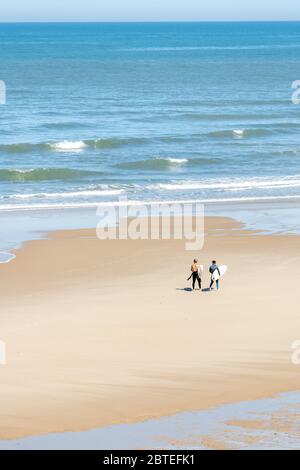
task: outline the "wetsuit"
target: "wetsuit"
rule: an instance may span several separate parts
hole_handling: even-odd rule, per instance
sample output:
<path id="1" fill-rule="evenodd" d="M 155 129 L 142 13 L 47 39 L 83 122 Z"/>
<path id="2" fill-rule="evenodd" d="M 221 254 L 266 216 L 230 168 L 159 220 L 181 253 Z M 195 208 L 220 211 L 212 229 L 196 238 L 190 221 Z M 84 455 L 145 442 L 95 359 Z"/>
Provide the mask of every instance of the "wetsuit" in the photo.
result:
<path id="1" fill-rule="evenodd" d="M 213 277 L 213 273 L 217 270 L 218 270 L 220 276 L 221 276 L 220 271 L 218 265 L 214 264 L 210 267 L 209 271 L 212 275 L 210 286 L 210 290 L 211 289 L 214 283 Z M 216 285 L 218 291 L 219 288 L 219 280 L 216 280 Z"/>
<path id="2" fill-rule="evenodd" d="M 199 288 L 201 291 L 201 278 L 199 274 L 199 270 L 197 266 L 195 265 L 193 265 L 192 268 L 192 274 L 193 282 L 192 286 L 194 291 L 196 282 L 197 280 Z"/>
<path id="3" fill-rule="evenodd" d="M 194 272 L 193 275 L 193 291 L 195 288 L 196 280 L 198 283 L 199 288 L 201 291 L 201 279 L 198 272 Z"/>

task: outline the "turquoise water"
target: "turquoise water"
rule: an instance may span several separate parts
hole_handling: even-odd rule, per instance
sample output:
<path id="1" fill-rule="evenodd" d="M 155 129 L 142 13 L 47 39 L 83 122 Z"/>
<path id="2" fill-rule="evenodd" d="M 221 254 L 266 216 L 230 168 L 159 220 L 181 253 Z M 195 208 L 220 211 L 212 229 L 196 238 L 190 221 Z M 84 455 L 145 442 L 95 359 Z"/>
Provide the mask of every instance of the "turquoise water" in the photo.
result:
<path id="1" fill-rule="evenodd" d="M 183 200 L 188 199 L 208 201 L 236 201 L 284 198 L 289 200 L 300 196 L 300 107 L 292 104 L 292 82 L 300 78 L 300 23 L 156 23 L 142 24 L 0 24 L 0 79 L 7 83 L 7 106 L 0 106 L 0 210 L 79 206 L 116 201 L 121 196 L 140 201 Z"/>

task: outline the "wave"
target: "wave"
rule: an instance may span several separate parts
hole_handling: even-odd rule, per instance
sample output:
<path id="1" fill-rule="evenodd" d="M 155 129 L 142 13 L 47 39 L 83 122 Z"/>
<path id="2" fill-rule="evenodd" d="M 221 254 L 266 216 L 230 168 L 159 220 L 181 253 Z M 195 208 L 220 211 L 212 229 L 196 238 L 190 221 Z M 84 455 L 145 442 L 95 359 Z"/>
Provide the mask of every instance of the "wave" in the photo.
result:
<path id="1" fill-rule="evenodd" d="M 177 116 L 187 120 L 198 121 L 205 121 L 203 122 L 212 121 L 219 121 L 217 122 L 224 121 L 254 121 L 254 122 L 259 120 L 261 121 L 275 118 L 273 116 L 265 114 L 246 114 L 242 113 L 234 114 L 222 114 L 218 113 L 212 114 L 205 114 L 195 113 L 189 112 L 191 113 L 182 113 Z"/>
<path id="2" fill-rule="evenodd" d="M 86 143 L 82 141 L 64 141 L 56 143 L 48 144 L 51 148 L 57 151 L 67 152 L 72 151 L 80 151 L 87 147 Z"/>
<path id="3" fill-rule="evenodd" d="M 253 137 L 257 137 L 271 135 L 272 131 L 266 129 L 260 128 L 253 129 L 255 128 L 251 129 L 239 129 L 225 130 L 209 132 L 206 136 L 210 137 L 223 139 L 221 138 L 236 138 Z"/>
<path id="4" fill-rule="evenodd" d="M 189 137 L 181 136 L 175 136 L 169 135 L 171 136 L 163 136 L 159 137 L 159 141 L 165 143 L 179 143 L 190 142 L 190 135 Z M 198 133 L 197 136 L 198 138 Z"/>
<path id="5" fill-rule="evenodd" d="M 30 153 L 36 151 L 49 151 L 53 150 L 60 151 L 69 151 L 80 150 L 84 148 L 85 146 L 84 142 L 80 141 L 76 142 L 66 141 L 61 142 L 47 143 L 24 143 L 8 144 L 0 145 L 0 152 L 11 153 Z"/>
<path id="6" fill-rule="evenodd" d="M 172 200 L 157 200 L 153 201 L 143 200 L 145 201 L 137 200 L 111 201 L 105 202 L 99 202 L 68 203 L 38 204 L 16 205 L 14 204 L 0 205 L 0 211 L 7 212 L 45 210 L 57 210 L 83 208 L 107 207 L 138 206 L 148 207 L 151 206 L 177 204 L 218 203 L 232 203 L 255 202 L 289 201 L 290 200 L 300 200 L 300 195 L 287 195 L 283 196 L 240 197 L 232 198 L 210 198 L 194 199 Z"/>
<path id="7" fill-rule="evenodd" d="M 256 189 L 270 189 L 291 188 L 300 187 L 300 175 L 293 177 L 287 177 L 280 179 L 251 179 L 244 181 L 235 180 L 216 182 L 212 181 L 202 182 L 193 182 L 161 183 L 155 186 L 157 189 L 161 189 L 169 191 L 206 190 L 213 190 L 234 191 Z"/>
<path id="8" fill-rule="evenodd" d="M 246 132 L 242 129 L 235 129 L 232 131 L 234 136 L 243 137 L 244 137 L 245 133 Z"/>
<path id="9" fill-rule="evenodd" d="M 11 153 L 25 153 L 30 152 L 34 150 L 42 150 L 48 147 L 45 147 L 46 144 L 39 144 L 21 143 L 18 143 L 14 144 L 4 144 L 0 145 L 0 152 Z"/>
<path id="10" fill-rule="evenodd" d="M 121 163 L 114 166 L 117 168 L 127 170 L 135 170 L 156 171 L 167 170 L 173 167 L 181 166 L 187 163 L 189 161 L 185 158 L 156 158 L 152 159 L 138 161 Z"/>
<path id="11" fill-rule="evenodd" d="M 90 147 L 97 149 L 111 149 L 120 147 L 124 146 L 135 145 L 142 145 L 147 143 L 149 139 L 145 138 L 136 138 L 132 137 L 134 138 L 105 138 L 93 140 L 86 140 L 84 143 Z"/>
<path id="12" fill-rule="evenodd" d="M 0 196 L 0 199 L 5 200 L 9 199 L 12 200 L 23 200 L 40 199 L 44 198 L 51 199 L 51 198 L 60 199 L 81 197 L 102 196 L 107 196 L 120 195 L 125 191 L 122 189 L 94 189 L 96 190 L 89 189 L 83 190 L 64 192 L 46 193 L 48 192 L 42 193 L 36 193 L 20 194 L 8 195 Z"/>
<path id="13" fill-rule="evenodd" d="M 227 130 L 223 130 L 210 132 L 206 135 L 210 137 L 217 138 L 246 138 L 261 137 L 271 135 L 273 134 L 288 133 L 299 129 L 300 125 L 299 123 L 291 122 L 274 122 L 264 125 L 269 127 L 267 128 L 263 127 L 251 128 L 238 128 Z"/>
<path id="14" fill-rule="evenodd" d="M 65 168 L 37 168 L 35 169 L 0 169 L 0 181 L 20 182 L 31 181 L 56 180 L 60 180 L 73 179 L 89 175 L 94 173 L 88 171 L 71 169 Z"/>
<path id="15" fill-rule="evenodd" d="M 299 156 L 300 154 L 300 148 L 296 149 L 287 149 L 277 150 L 272 152 L 272 156 L 288 157 L 292 157 Z"/>
<path id="16" fill-rule="evenodd" d="M 70 121 L 71 122 L 54 122 L 41 124 L 39 127 L 46 129 L 52 129 L 56 130 L 67 129 L 77 129 L 88 128 L 92 127 L 89 124 L 75 121 L 74 122 Z"/>
<path id="17" fill-rule="evenodd" d="M 116 168 L 126 170 L 131 170 L 154 171 L 160 171 L 174 169 L 179 168 L 183 166 L 195 166 L 208 165 L 216 163 L 222 159 L 216 158 L 194 158 L 190 159 L 184 158 L 173 158 L 169 157 L 167 158 L 157 158 L 138 161 L 120 163 L 115 165 Z"/>
<path id="18" fill-rule="evenodd" d="M 227 106 L 234 107 L 237 109 L 243 107 L 242 112 L 245 113 L 245 106 L 270 106 L 272 107 L 269 111 L 273 117 L 274 109 L 275 105 L 290 105 L 291 101 L 288 96 L 286 99 L 278 99 L 274 98 L 270 99 L 262 99 L 254 98 L 250 99 L 232 98 L 233 99 L 226 98 L 220 99 L 219 97 L 215 100 L 201 100 L 189 99 L 184 101 L 182 100 L 166 100 L 162 102 L 164 106 L 181 107 L 186 107 L 194 109 L 200 106 L 202 110 L 204 107 L 217 110 L 216 112 L 223 106 Z M 190 115 L 195 113 L 191 112 Z"/>
<path id="19" fill-rule="evenodd" d="M 71 141 L 65 140 L 56 142 L 36 143 L 26 143 L 4 144 L 0 145 L 0 152 L 5 153 L 28 153 L 36 151 L 43 152 L 49 151 L 66 152 L 80 152 L 87 148 L 98 149 L 110 149 L 132 145 L 141 145 L 147 143 L 149 139 L 143 138 L 103 138 L 103 139 Z"/>

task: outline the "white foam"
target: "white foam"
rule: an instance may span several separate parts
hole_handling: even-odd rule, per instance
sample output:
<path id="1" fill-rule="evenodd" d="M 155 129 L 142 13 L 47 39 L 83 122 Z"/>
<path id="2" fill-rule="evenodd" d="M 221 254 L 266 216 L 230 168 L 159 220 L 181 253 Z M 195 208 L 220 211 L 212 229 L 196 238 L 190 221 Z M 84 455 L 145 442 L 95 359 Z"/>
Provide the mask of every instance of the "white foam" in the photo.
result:
<path id="1" fill-rule="evenodd" d="M 8 252 L 0 252 L 0 264 L 6 264 L 10 262 L 11 261 L 17 257 L 13 254 Z"/>
<path id="2" fill-rule="evenodd" d="M 243 181 L 237 180 L 227 180 L 216 182 L 212 181 L 200 182 L 184 182 L 160 184 L 156 185 L 156 188 L 170 191 L 197 190 L 217 190 L 234 191 L 252 189 L 266 189 L 287 188 L 300 187 L 300 178 L 298 174 L 298 177 L 288 177 L 276 180 L 274 179 L 252 179 Z"/>
<path id="3" fill-rule="evenodd" d="M 234 203 L 245 202 L 259 202 L 296 200 L 300 200 L 300 195 L 291 195 L 287 196 L 254 197 L 226 198 L 217 198 L 178 200 L 157 200 L 153 201 L 127 200 L 122 200 L 102 202 L 70 203 L 37 204 L 19 205 L 0 205 L 0 212 L 14 212 L 26 210 L 26 211 L 45 210 L 55 210 L 88 208 L 103 207 L 142 206 L 155 206 L 160 205 L 183 204 L 195 204 L 218 203 L 226 203 L 230 202 Z"/>
<path id="4" fill-rule="evenodd" d="M 173 164 L 182 165 L 186 163 L 188 163 L 188 159 L 184 158 L 181 159 L 177 158 L 167 158 L 167 162 L 168 161 Z"/>
<path id="5" fill-rule="evenodd" d="M 39 169 L 30 168 L 28 169 L 8 169 L 7 172 L 10 173 L 18 173 L 23 174 L 32 173 L 36 171 L 37 170 Z"/>
<path id="6" fill-rule="evenodd" d="M 105 196 L 120 195 L 125 191 L 122 189 L 104 189 L 102 190 L 87 190 L 75 191 L 56 193 L 37 193 L 21 194 L 17 194 L 10 196 L 1 196 L 0 199 L 24 199 L 47 198 L 70 198 L 74 197 L 95 196 Z"/>
<path id="7" fill-rule="evenodd" d="M 69 141 L 65 140 L 65 141 L 54 143 L 49 144 L 51 148 L 57 151 L 61 151 L 65 152 L 72 151 L 80 151 L 87 147 L 86 143 L 82 141 Z"/>
<path id="8" fill-rule="evenodd" d="M 236 136 L 242 137 L 244 136 L 244 132 L 246 132 L 242 129 L 235 129 L 234 131 L 233 129 L 233 134 Z"/>

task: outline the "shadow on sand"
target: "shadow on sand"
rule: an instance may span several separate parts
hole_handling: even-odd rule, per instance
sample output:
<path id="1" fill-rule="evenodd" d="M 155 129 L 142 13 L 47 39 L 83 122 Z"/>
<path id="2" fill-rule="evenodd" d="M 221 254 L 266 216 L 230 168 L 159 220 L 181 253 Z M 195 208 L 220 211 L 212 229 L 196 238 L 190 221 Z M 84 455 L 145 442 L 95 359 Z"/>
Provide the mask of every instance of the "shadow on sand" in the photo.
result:
<path id="1" fill-rule="evenodd" d="M 176 290 L 181 291 L 189 292 L 193 292 L 193 289 L 188 287 L 184 288 L 176 288 Z M 210 288 L 205 288 L 200 290 L 205 293 L 207 292 L 210 292 L 211 291 Z M 195 291 L 199 291 L 199 289 L 195 289 Z"/>
<path id="2" fill-rule="evenodd" d="M 181 291 L 189 292 L 193 292 L 193 289 L 191 288 L 186 287 L 188 288 L 176 288 L 176 290 Z"/>

